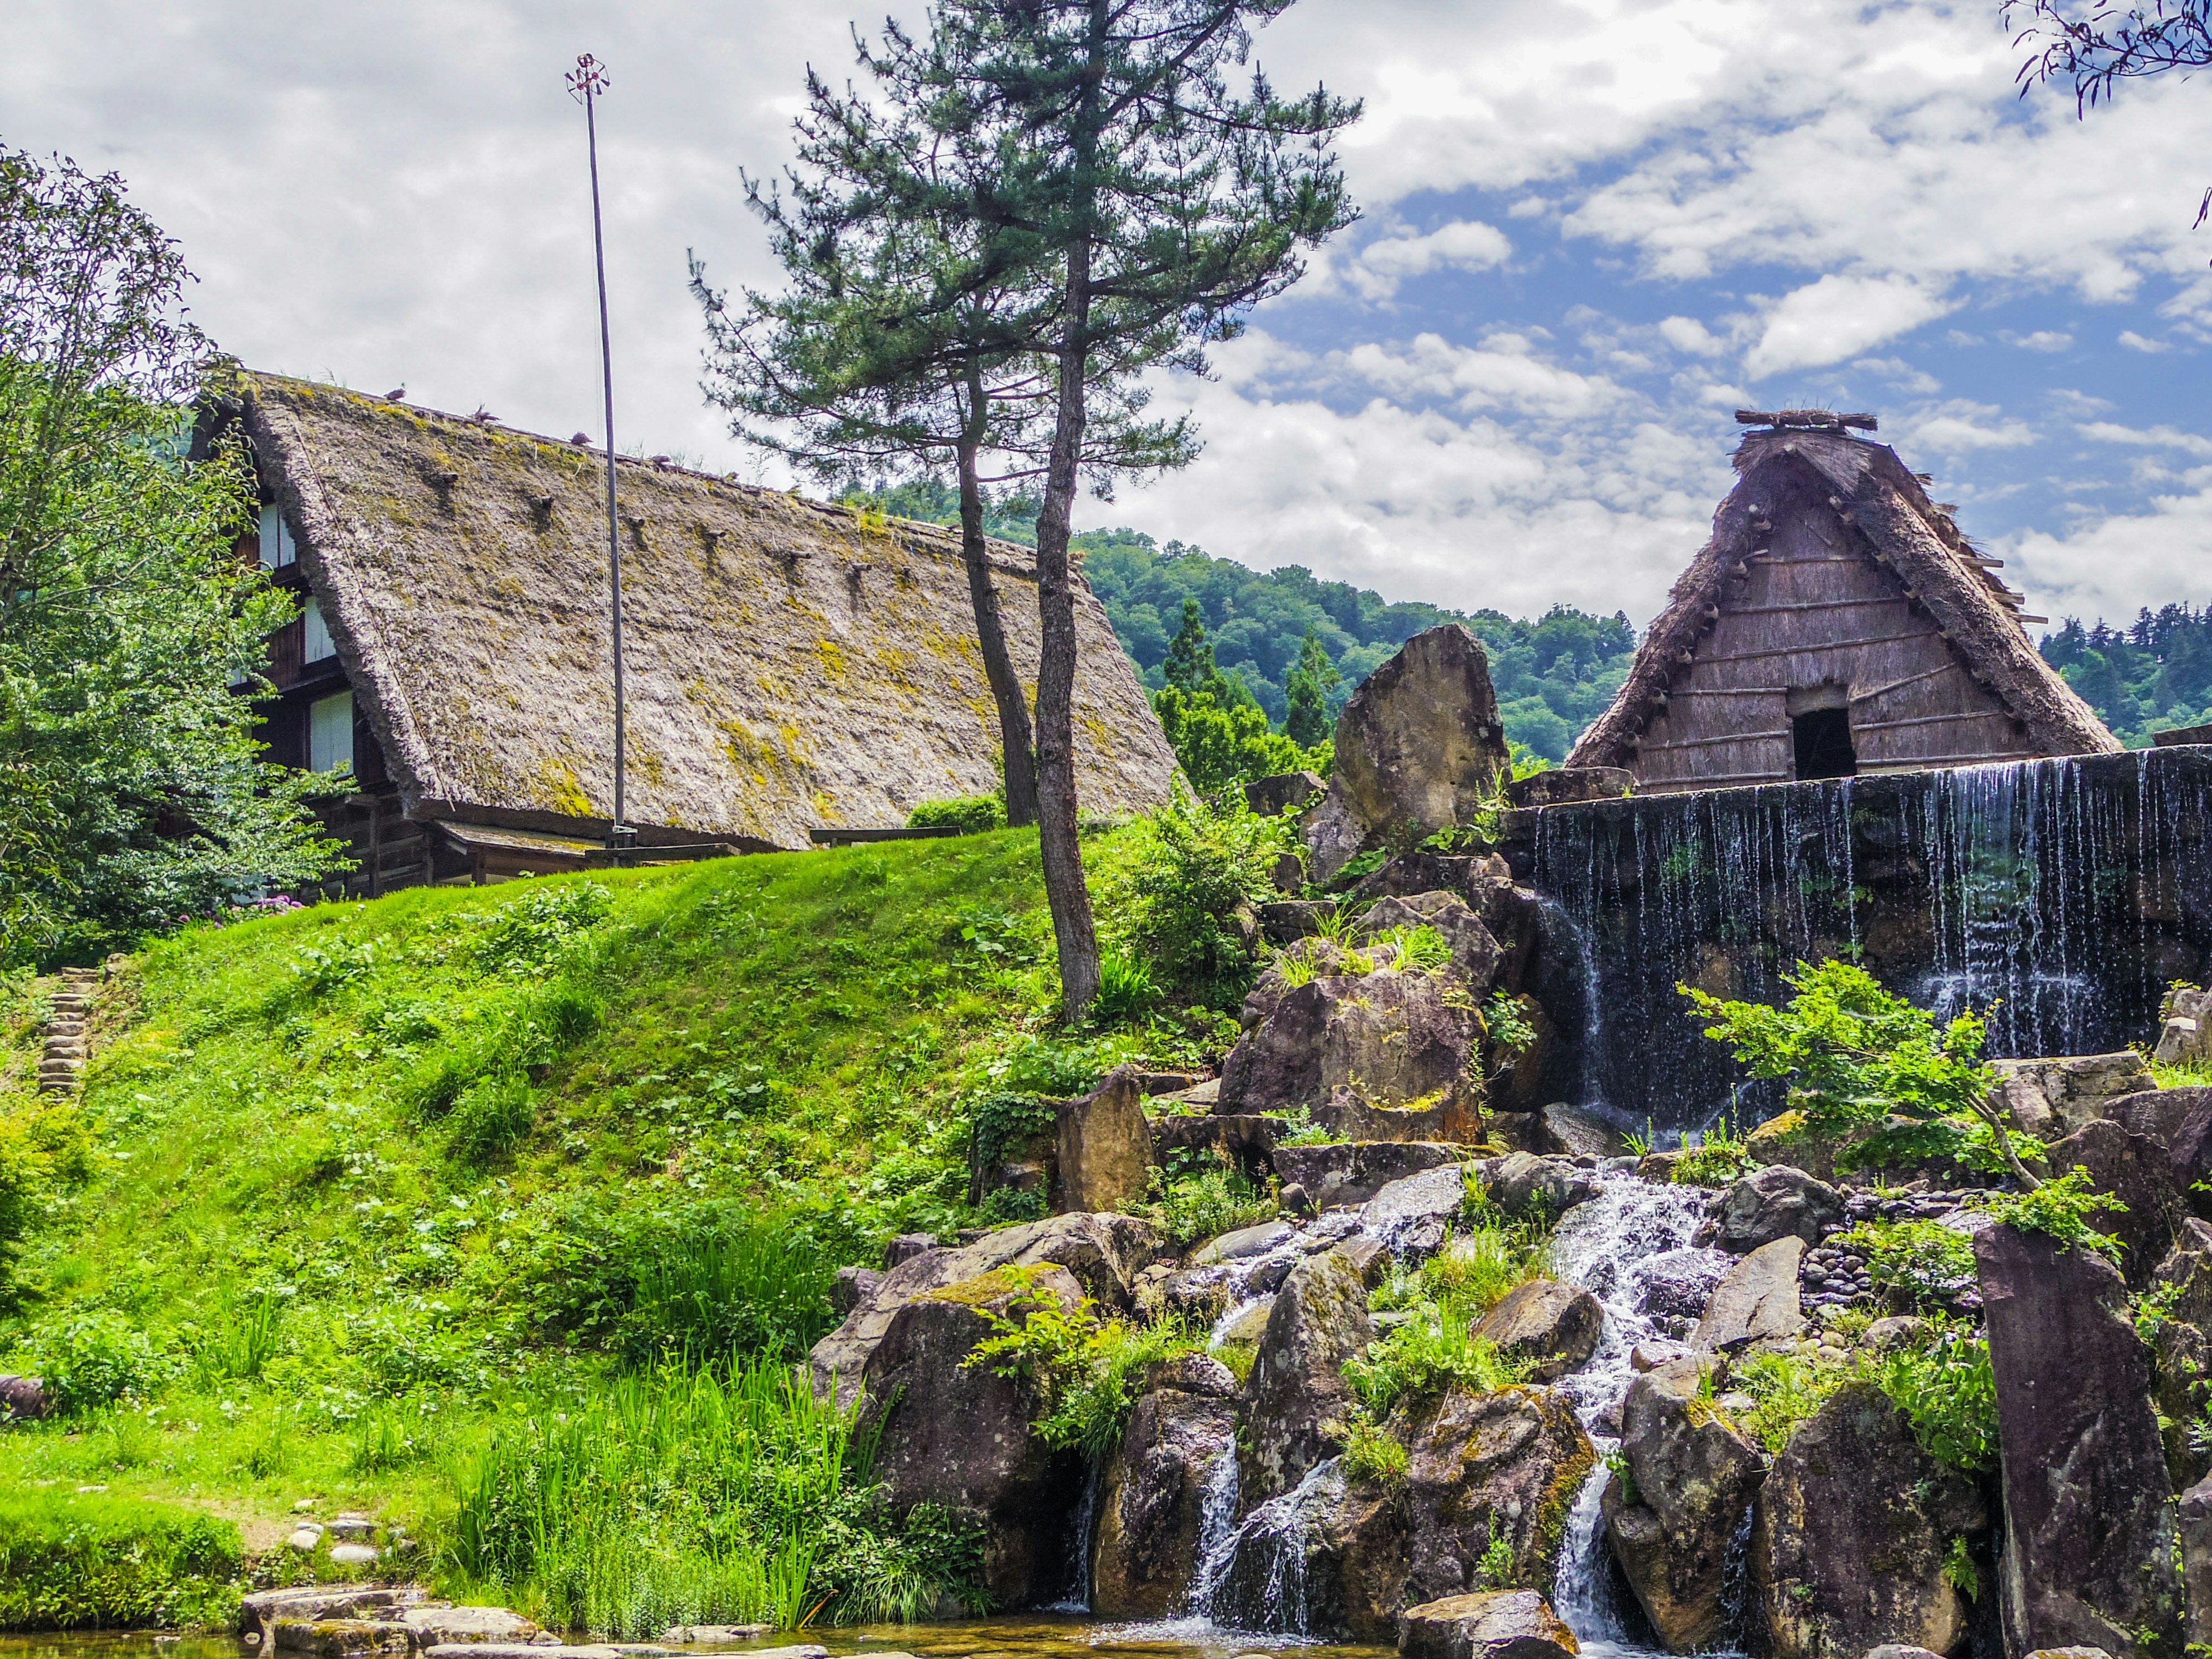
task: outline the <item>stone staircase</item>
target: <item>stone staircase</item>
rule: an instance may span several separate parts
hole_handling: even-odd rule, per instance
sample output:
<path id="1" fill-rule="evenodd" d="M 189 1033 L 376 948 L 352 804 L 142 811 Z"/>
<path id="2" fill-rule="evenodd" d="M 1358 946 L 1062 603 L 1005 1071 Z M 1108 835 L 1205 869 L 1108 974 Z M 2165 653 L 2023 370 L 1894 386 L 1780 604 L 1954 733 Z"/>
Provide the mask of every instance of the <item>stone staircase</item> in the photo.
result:
<path id="1" fill-rule="evenodd" d="M 86 1020 L 104 975 L 98 969 L 65 968 L 60 970 L 61 988 L 54 997 L 39 1070 L 39 1091 L 46 1094 L 72 1095 L 77 1091 L 88 1054 Z"/>

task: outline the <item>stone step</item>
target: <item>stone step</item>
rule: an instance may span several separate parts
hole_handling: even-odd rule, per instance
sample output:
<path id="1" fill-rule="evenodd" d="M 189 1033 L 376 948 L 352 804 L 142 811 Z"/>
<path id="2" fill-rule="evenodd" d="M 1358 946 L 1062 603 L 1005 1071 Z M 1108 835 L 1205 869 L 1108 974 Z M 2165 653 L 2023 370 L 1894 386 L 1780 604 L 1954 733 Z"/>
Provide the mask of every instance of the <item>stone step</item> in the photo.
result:
<path id="1" fill-rule="evenodd" d="M 416 1587 L 394 1587 L 357 1583 L 325 1586 L 288 1587 L 253 1592 L 242 1598 L 240 1612 L 240 1633 L 273 1642 L 275 1623 L 280 1619 L 309 1621 L 335 1619 L 359 1620 L 412 1608 L 423 1601 L 425 1593 Z"/>

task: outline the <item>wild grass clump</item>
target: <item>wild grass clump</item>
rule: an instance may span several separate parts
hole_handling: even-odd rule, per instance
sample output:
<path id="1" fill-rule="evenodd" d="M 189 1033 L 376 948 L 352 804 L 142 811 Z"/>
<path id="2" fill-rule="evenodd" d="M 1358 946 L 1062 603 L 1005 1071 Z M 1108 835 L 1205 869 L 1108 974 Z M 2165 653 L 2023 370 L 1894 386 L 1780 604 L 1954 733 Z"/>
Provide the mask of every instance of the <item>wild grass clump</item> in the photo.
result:
<path id="1" fill-rule="evenodd" d="M 838 1622 L 903 1618 L 928 1608 L 943 1591 L 975 1600 L 981 1547 L 973 1532 L 933 1511 L 916 1527 L 891 1516 L 869 1481 L 873 1443 L 855 1432 L 856 1411 L 819 1400 L 787 1364 L 766 1363 L 690 1370 L 671 1364 L 617 1379 L 565 1408 L 546 1403 L 499 1427 L 458 1470 L 440 1563 L 450 1588 L 527 1609 L 554 1627 L 642 1638 L 673 1624 L 763 1622 L 793 1629 L 816 1619 Z"/>
<path id="2" fill-rule="evenodd" d="M 1223 1233 L 1271 1220 L 1278 1212 L 1277 1202 L 1270 1194 L 1256 1188 L 1239 1171 L 1224 1167 L 1203 1152 L 1180 1161 L 1179 1169 L 1155 1166 L 1149 1174 L 1146 1196 L 1133 1211 L 1151 1222 L 1179 1249 Z"/>
<path id="3" fill-rule="evenodd" d="M 1521 1285 L 1547 1275 L 1550 1265 L 1548 1237 L 1541 1227 L 1496 1217 L 1472 1225 L 1462 1224 L 1443 1248 L 1415 1269 L 1395 1267 L 1370 1299 L 1376 1307 L 1413 1308 L 1425 1302 L 1454 1307 L 1463 1316 L 1480 1317 Z"/>
<path id="4" fill-rule="evenodd" d="M 118 1629 L 153 1626 L 210 1631 L 229 1627 L 236 1619 L 245 1561 L 238 1528 L 231 1521 L 168 1504 L 88 1493 L 20 1490 L 0 1492 L 0 1631 Z"/>
<path id="5" fill-rule="evenodd" d="M 1410 1309 L 1411 1317 L 1368 1347 L 1364 1355 L 1345 1363 L 1343 1377 L 1370 1419 L 1381 1419 L 1401 1401 L 1431 1399 L 1455 1386 L 1480 1395 L 1527 1381 L 1528 1367 L 1503 1358 L 1491 1341 L 1473 1335 L 1468 1320 L 1460 1311 L 1435 1304 Z"/>
<path id="6" fill-rule="evenodd" d="M 1238 789 L 1226 789 L 1218 805 L 1196 799 L 1179 787 L 1170 800 L 1121 830 L 1099 866 L 1097 879 L 1106 945 L 1147 963 L 1162 994 L 1216 1006 L 1230 1006 L 1247 990 L 1257 969 L 1259 942 L 1253 907 L 1278 896 L 1271 874 L 1278 857 L 1293 848 L 1288 820 L 1254 814 Z"/>
<path id="7" fill-rule="evenodd" d="M 1006 805 L 1001 793 L 980 796 L 951 798 L 923 801 L 912 809 L 906 820 L 908 828 L 951 828 L 963 834 L 978 834 L 1006 827 Z"/>
<path id="8" fill-rule="evenodd" d="M 1355 1413 L 1340 1425 L 1340 1449 L 1346 1474 L 1354 1480 L 1374 1484 L 1385 1484 L 1404 1477 L 1409 1464 L 1408 1449 L 1385 1428 L 1371 1420 L 1364 1412 Z"/>

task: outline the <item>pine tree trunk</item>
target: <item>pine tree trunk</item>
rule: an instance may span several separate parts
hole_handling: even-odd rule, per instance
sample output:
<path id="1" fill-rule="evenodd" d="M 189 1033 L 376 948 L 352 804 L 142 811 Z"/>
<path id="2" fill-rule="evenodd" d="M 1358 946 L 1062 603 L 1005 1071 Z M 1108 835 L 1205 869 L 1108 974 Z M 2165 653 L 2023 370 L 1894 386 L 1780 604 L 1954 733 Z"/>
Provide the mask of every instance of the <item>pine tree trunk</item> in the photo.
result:
<path id="1" fill-rule="evenodd" d="M 957 449 L 963 553 L 970 589 L 983 666 L 997 709 L 1001 736 L 1006 815 L 1010 825 L 1022 826 L 1037 823 L 1039 812 L 1035 755 L 1027 696 L 1007 647 L 987 552 L 982 497 L 977 477 L 977 443 L 973 436 L 965 436 Z M 981 425 L 980 396 L 971 428 Z"/>
<path id="2" fill-rule="evenodd" d="M 1087 236 L 1077 235 L 1069 247 L 1066 281 L 1067 310 L 1058 363 L 1058 414 L 1037 530 L 1036 562 L 1041 638 L 1036 712 L 1037 780 L 1043 877 L 1058 948 L 1065 1016 L 1071 1023 L 1083 1017 L 1098 993 L 1100 973 L 1096 932 L 1082 865 L 1073 738 L 1073 696 L 1077 656 L 1076 623 L 1068 548 L 1085 422 L 1091 245 Z"/>

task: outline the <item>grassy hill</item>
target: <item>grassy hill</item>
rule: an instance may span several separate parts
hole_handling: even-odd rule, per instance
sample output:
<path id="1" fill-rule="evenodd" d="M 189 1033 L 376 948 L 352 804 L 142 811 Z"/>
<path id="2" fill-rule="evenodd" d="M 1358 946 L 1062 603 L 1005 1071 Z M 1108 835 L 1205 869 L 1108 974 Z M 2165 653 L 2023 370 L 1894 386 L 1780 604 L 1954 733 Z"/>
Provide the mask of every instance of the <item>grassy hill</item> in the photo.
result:
<path id="1" fill-rule="evenodd" d="M 739 1353 L 714 1407 L 715 1445 L 744 1398 L 754 1447 L 841 1433 L 783 1395 L 783 1364 L 828 1325 L 834 1267 L 876 1261 L 890 1235 L 967 1224 L 965 1150 L 975 1102 L 1073 1091 L 1125 1057 L 1184 1063 L 1224 1039 L 1219 1014 L 1144 1010 L 1114 1030 L 1057 1036 L 1033 831 L 400 895 L 189 932 L 150 947 L 99 1003 L 96 1054 L 74 1110 L 46 1109 L 22 1091 L 35 1060 L 40 984 L 15 982 L 0 1119 L 42 1170 L 0 1333 L 0 1369 L 43 1371 L 70 1409 L 60 1422 L 0 1430 L 0 1490 L 70 1492 L 83 1485 L 211 1508 L 246 1522 L 249 1546 L 275 1540 L 300 1498 L 386 1507 L 441 1544 L 440 1570 L 551 1609 L 579 1609 L 591 1572 L 501 1553 L 529 1519 L 489 1511 L 544 1475 L 572 1407 L 605 1410 L 610 1378 L 644 1390 L 604 1437 L 629 1461 L 592 1467 L 602 1509 L 656 1480 L 655 1523 L 615 1576 L 658 1588 L 597 1592 L 599 1628 L 778 1607 L 776 1498 L 744 1499 L 738 1536 L 704 1545 L 665 1492 L 698 1477 L 699 1358 Z M 822 1477 L 856 1508 L 798 1580 L 864 1616 L 959 1578 L 962 1540 L 911 1536 L 866 1510 L 860 1452 Z M 1160 842 L 1143 823 L 1091 840 L 1094 881 L 1109 917 L 1144 914 L 1116 896 L 1152 881 Z"/>

